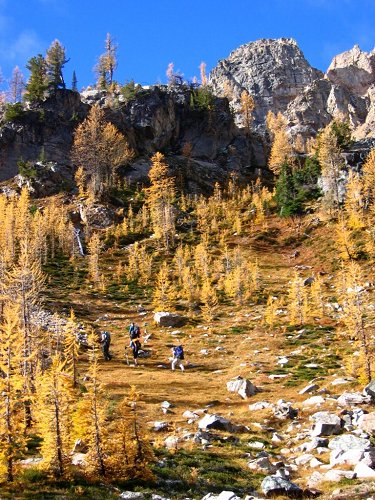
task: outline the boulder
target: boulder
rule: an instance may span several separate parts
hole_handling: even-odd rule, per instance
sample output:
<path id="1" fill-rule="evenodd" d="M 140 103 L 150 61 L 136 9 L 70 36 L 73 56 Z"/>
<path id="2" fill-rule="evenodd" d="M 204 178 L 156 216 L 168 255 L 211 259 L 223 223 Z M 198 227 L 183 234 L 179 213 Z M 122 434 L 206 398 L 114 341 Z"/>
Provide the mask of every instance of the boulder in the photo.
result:
<path id="1" fill-rule="evenodd" d="M 279 400 L 273 409 L 275 417 L 282 419 L 292 419 L 296 418 L 298 414 L 298 410 L 292 407 L 292 403 L 283 401 L 284 400 Z"/>
<path id="2" fill-rule="evenodd" d="M 364 452 L 362 457 L 361 462 L 362 463 L 372 468 L 375 468 L 375 448 L 370 448 L 369 450 Z"/>
<path id="3" fill-rule="evenodd" d="M 77 439 L 74 444 L 72 452 L 75 453 L 87 453 L 88 451 L 88 447 L 81 439 Z"/>
<path id="4" fill-rule="evenodd" d="M 319 406 L 325 402 L 325 398 L 319 395 L 315 396 L 313 396 L 302 402 L 302 405 L 305 406 Z"/>
<path id="5" fill-rule="evenodd" d="M 116 217 L 113 209 L 109 207 L 102 205 L 96 204 L 92 205 L 80 204 L 79 209 L 81 219 L 84 224 L 86 224 L 92 228 L 103 229 L 112 226 Z"/>
<path id="6" fill-rule="evenodd" d="M 358 420 L 357 424 L 358 428 L 370 434 L 374 432 L 375 430 L 375 412 L 371 412 L 371 413 L 361 415 Z"/>
<path id="7" fill-rule="evenodd" d="M 360 404 L 369 403 L 371 398 L 367 395 L 364 395 L 358 392 L 344 392 L 337 400 L 338 405 L 342 406 L 343 407 L 351 407 L 351 406 Z"/>
<path id="8" fill-rule="evenodd" d="M 301 394 L 301 395 L 309 393 L 314 392 L 318 389 L 319 389 L 319 386 L 316 384 L 313 383 L 306 386 L 298 392 Z"/>
<path id="9" fill-rule="evenodd" d="M 373 401 L 374 399 L 375 401 L 375 380 L 372 380 L 369 384 L 365 386 L 364 390 L 364 394 L 369 395 Z"/>
<path id="10" fill-rule="evenodd" d="M 202 498 L 202 500 L 241 500 L 241 497 L 238 497 L 234 492 L 228 491 L 223 491 L 218 495 L 213 493 L 209 493 Z"/>
<path id="11" fill-rule="evenodd" d="M 354 469 L 354 473 L 356 474 L 357 478 L 375 479 L 375 470 L 365 464 L 360 462 L 356 465 Z"/>
<path id="12" fill-rule="evenodd" d="M 86 464 L 86 454 L 84 453 L 75 452 L 77 453 L 73 453 L 71 457 L 71 461 L 72 465 L 80 467 L 84 467 Z"/>
<path id="13" fill-rule="evenodd" d="M 314 423 L 312 431 L 312 436 L 317 436 L 337 434 L 341 432 L 342 425 L 342 421 L 336 414 L 325 411 L 320 411 L 322 412 L 317 412 L 310 417 L 310 418 Z"/>
<path id="14" fill-rule="evenodd" d="M 252 411 L 258 411 L 266 408 L 270 408 L 272 405 L 272 404 L 266 401 L 259 401 L 261 402 L 254 403 L 250 405 L 249 406 L 249 410 Z"/>
<path id="15" fill-rule="evenodd" d="M 162 421 L 155 421 L 152 426 L 152 430 L 157 431 L 155 432 L 165 431 L 167 430 L 169 426 L 168 422 Z"/>
<path id="16" fill-rule="evenodd" d="M 212 414 L 206 414 L 198 423 L 198 428 L 202 430 L 211 429 L 223 430 L 225 431 L 232 432 L 236 430 L 237 426 L 233 425 L 230 421 L 223 417 L 218 415 Z"/>
<path id="17" fill-rule="evenodd" d="M 354 466 L 364 458 L 364 451 L 360 449 L 356 449 L 345 451 L 334 449 L 330 454 L 330 465 L 334 466 L 339 465 L 349 465 Z"/>
<path id="18" fill-rule="evenodd" d="M 328 448 L 332 450 L 338 450 L 345 451 L 357 449 L 357 450 L 368 451 L 371 447 L 371 443 L 369 439 L 361 438 L 356 436 L 352 434 L 343 434 L 345 435 L 338 436 L 332 439 L 328 444 Z"/>
<path id="19" fill-rule="evenodd" d="M 252 470 L 258 471 L 264 473 L 271 474 L 275 474 L 277 470 L 277 467 L 273 464 L 270 461 L 268 457 L 261 457 L 254 460 L 249 461 L 248 463 L 248 467 Z"/>
<path id="20" fill-rule="evenodd" d="M 355 472 L 346 470 L 341 470 L 334 469 L 327 471 L 323 476 L 323 481 L 334 482 L 339 482 L 343 479 L 348 479 L 353 480 L 356 476 Z"/>
<path id="21" fill-rule="evenodd" d="M 154 315 L 154 322 L 158 324 L 159 326 L 170 327 L 179 327 L 185 325 L 187 322 L 187 318 L 177 314 L 168 312 L 156 312 Z"/>
<path id="22" fill-rule="evenodd" d="M 169 449 L 176 449 L 178 446 L 180 442 L 180 438 L 176 436 L 170 436 L 166 438 L 164 442 L 165 447 Z"/>
<path id="23" fill-rule="evenodd" d="M 229 392 L 236 393 L 244 399 L 246 399 L 251 396 L 257 393 L 257 388 L 248 380 L 237 375 L 237 377 L 227 382 L 227 389 Z"/>
<path id="24" fill-rule="evenodd" d="M 263 493 L 267 497 L 279 495 L 283 495 L 294 498 L 299 498 L 303 496 L 303 491 L 300 487 L 293 483 L 287 480 L 282 478 L 275 475 L 271 475 L 264 478 L 261 484 L 261 489 Z"/>
<path id="25" fill-rule="evenodd" d="M 144 496 L 143 493 L 139 492 L 138 492 L 124 491 L 126 492 L 122 492 L 119 496 L 120 499 L 127 500 L 144 500 Z"/>

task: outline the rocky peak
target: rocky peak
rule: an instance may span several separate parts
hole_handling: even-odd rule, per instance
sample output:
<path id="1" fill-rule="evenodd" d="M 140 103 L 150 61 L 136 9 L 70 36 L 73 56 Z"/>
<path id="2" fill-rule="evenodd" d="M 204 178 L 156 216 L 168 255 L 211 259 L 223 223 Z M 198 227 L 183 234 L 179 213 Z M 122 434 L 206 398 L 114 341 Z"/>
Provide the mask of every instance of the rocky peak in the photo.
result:
<path id="1" fill-rule="evenodd" d="M 246 90 L 254 97 L 255 103 L 254 121 L 255 125 L 263 125 L 267 111 L 280 112 L 285 112 L 289 103 L 299 94 L 304 87 L 310 84 L 315 80 L 323 76 L 321 72 L 311 67 L 294 39 L 282 38 L 279 39 L 263 39 L 243 45 L 232 52 L 228 58 L 220 61 L 210 74 L 210 83 L 217 95 L 225 95 L 229 86 L 233 88 L 233 95 L 231 100 L 234 108 L 239 109 L 241 93 Z"/>
<path id="2" fill-rule="evenodd" d="M 370 53 L 362 51 L 357 44 L 353 48 L 334 57 L 327 71 L 326 76 L 332 83 L 342 86 L 351 92 L 362 95 L 375 83 L 375 50 Z"/>

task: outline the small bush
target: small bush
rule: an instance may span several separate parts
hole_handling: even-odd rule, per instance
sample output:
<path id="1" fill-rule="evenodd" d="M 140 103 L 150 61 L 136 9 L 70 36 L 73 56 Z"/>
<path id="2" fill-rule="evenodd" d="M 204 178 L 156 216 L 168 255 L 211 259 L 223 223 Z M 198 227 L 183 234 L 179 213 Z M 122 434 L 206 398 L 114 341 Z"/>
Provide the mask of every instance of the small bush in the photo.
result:
<path id="1" fill-rule="evenodd" d="M 23 107 L 22 103 L 18 102 L 16 103 L 7 103 L 5 107 L 4 118 L 3 118 L 5 122 L 10 122 L 18 120 L 23 117 L 24 113 L 25 113 Z"/>
<path id="2" fill-rule="evenodd" d="M 131 81 L 123 86 L 120 91 L 122 96 L 128 101 L 134 99 L 137 95 L 142 89 L 142 88 L 139 84 L 135 84 L 134 80 L 131 80 Z"/>
<path id="3" fill-rule="evenodd" d="M 200 87 L 191 89 L 190 102 L 190 106 L 192 110 L 212 110 L 214 103 L 214 96 L 211 90 L 206 86 L 202 86 Z"/>
<path id="4" fill-rule="evenodd" d="M 30 162 L 24 161 L 25 160 L 21 160 L 17 162 L 18 169 L 20 175 L 28 179 L 32 179 L 36 178 L 37 174 L 37 171 L 34 165 Z"/>

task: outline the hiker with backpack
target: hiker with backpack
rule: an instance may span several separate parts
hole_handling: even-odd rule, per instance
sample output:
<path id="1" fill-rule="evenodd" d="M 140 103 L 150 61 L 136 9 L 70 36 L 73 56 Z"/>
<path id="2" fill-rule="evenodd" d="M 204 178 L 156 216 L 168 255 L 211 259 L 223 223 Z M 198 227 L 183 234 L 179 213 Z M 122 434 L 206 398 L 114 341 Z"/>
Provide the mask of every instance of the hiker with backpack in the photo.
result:
<path id="1" fill-rule="evenodd" d="M 182 361 L 184 360 L 184 352 L 183 347 L 184 346 L 181 345 L 172 347 L 172 351 L 173 357 L 171 363 L 171 367 L 172 371 L 174 371 L 176 366 L 180 367 L 181 371 L 185 371 L 185 368 Z"/>
<path id="2" fill-rule="evenodd" d="M 138 361 L 139 351 L 141 348 L 141 344 L 140 340 L 141 332 L 139 326 L 136 325 L 132 322 L 129 328 L 129 332 L 130 342 L 129 346 L 132 350 L 134 361 L 134 366 L 138 366 Z"/>
<path id="3" fill-rule="evenodd" d="M 107 331 L 103 331 L 100 336 L 100 340 L 102 348 L 103 356 L 106 361 L 108 361 L 112 359 L 112 357 L 109 352 L 109 350 L 111 339 L 110 333 Z"/>

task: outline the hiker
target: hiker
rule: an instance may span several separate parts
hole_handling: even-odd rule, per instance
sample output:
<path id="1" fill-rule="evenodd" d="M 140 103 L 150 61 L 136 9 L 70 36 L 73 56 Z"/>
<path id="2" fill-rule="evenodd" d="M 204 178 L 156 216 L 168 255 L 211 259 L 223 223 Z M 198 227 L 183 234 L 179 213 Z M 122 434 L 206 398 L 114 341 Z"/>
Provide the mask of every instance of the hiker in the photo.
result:
<path id="1" fill-rule="evenodd" d="M 141 344 L 139 336 L 138 337 L 134 337 L 134 338 L 130 340 L 130 345 L 129 345 L 132 350 L 133 354 L 134 362 L 134 366 L 138 366 L 138 361 L 139 351 L 141 348 Z"/>
<path id="2" fill-rule="evenodd" d="M 112 356 L 110 355 L 109 350 L 111 339 L 110 333 L 107 331 L 103 331 L 102 333 L 101 331 L 100 343 L 101 341 L 103 355 L 105 360 L 107 361 L 111 360 Z"/>
<path id="3" fill-rule="evenodd" d="M 176 366 L 180 366 L 181 371 L 185 370 L 184 366 L 182 362 L 184 359 L 184 352 L 183 347 L 184 346 L 180 345 L 178 346 L 172 347 L 172 351 L 173 357 L 171 364 L 171 368 L 173 372 L 174 371 Z"/>
<path id="4" fill-rule="evenodd" d="M 133 322 L 132 321 L 129 327 L 129 335 L 131 338 L 131 334 L 135 331 L 136 327 L 135 323 Z"/>

